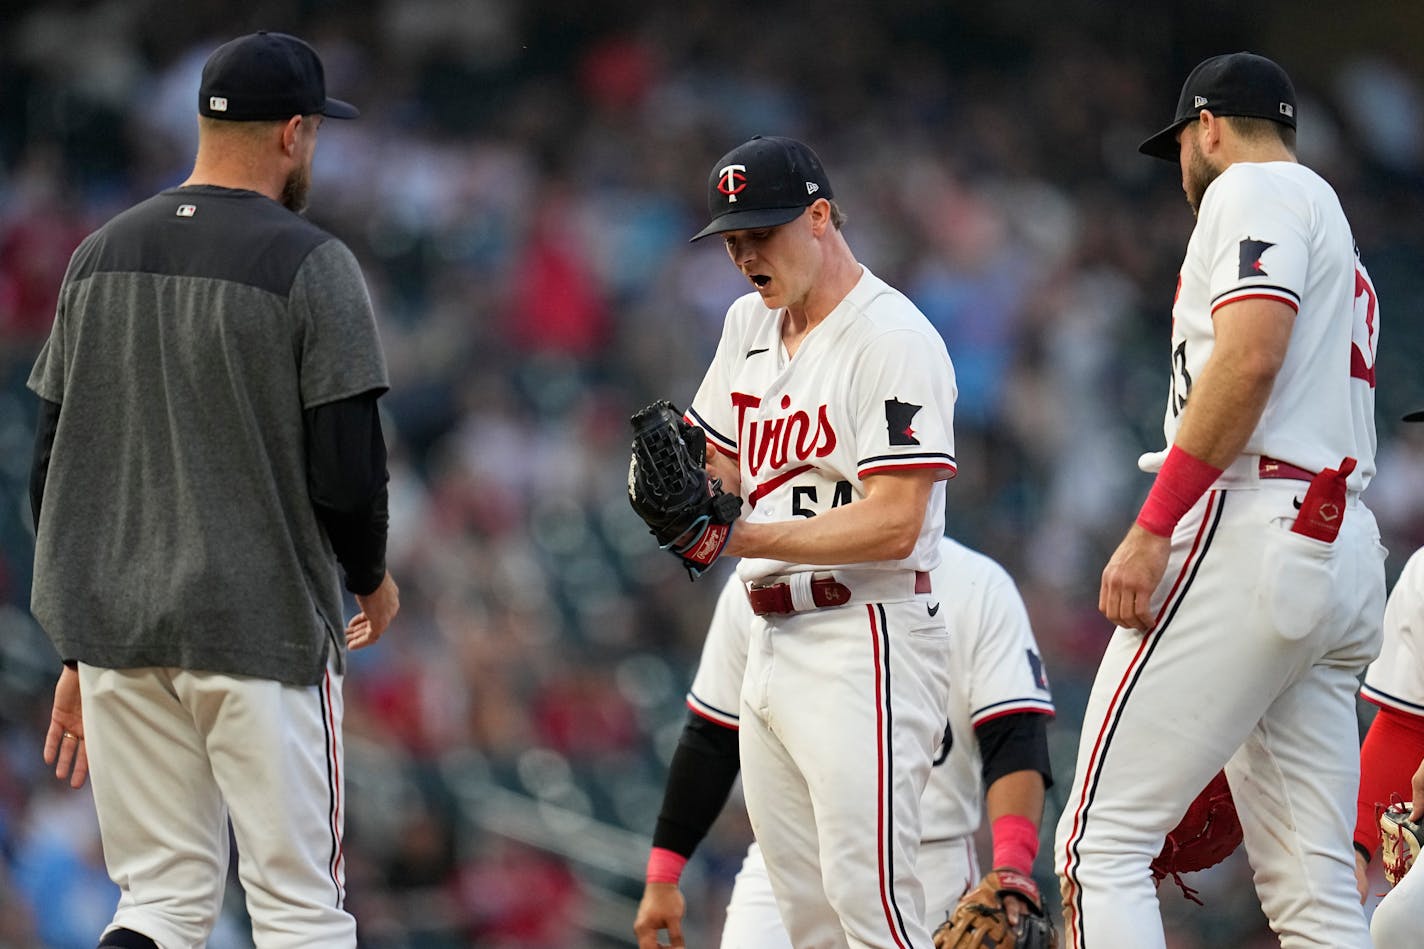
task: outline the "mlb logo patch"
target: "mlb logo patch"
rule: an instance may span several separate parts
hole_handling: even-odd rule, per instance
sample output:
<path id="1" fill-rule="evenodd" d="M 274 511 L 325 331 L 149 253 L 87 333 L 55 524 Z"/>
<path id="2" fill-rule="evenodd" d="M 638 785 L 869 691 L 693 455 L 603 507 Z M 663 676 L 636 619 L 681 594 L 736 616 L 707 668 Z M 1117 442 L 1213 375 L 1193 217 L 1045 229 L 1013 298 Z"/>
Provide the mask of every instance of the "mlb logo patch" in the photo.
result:
<path id="1" fill-rule="evenodd" d="M 226 97 L 214 96 L 209 97 L 209 107 L 212 111 L 219 112 L 225 112 L 228 108 L 228 101 Z"/>
<path id="2" fill-rule="evenodd" d="M 183 204 L 178 207 L 176 211 L 176 216 L 193 218 L 196 212 L 196 206 L 191 204 Z"/>

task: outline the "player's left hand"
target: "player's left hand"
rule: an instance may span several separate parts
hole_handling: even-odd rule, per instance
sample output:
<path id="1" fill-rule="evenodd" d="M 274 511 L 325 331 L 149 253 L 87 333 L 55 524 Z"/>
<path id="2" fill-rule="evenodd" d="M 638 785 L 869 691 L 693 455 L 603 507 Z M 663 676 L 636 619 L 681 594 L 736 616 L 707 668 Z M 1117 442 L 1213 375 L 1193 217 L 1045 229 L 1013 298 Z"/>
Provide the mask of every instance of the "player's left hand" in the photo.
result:
<path id="1" fill-rule="evenodd" d="M 1102 614 L 1118 626 L 1145 631 L 1151 629 L 1155 621 L 1151 606 L 1151 598 L 1165 573 L 1170 553 L 1170 538 L 1154 534 L 1134 523 L 1103 571 L 1099 603 Z"/>
<path id="2" fill-rule="evenodd" d="M 65 665 L 56 686 L 50 724 L 46 737 L 43 753 L 45 764 L 55 765 L 55 774 L 58 779 L 69 779 L 70 786 L 77 789 L 83 786 L 88 774 L 87 751 L 85 747 L 81 696 L 78 671 Z"/>
<path id="3" fill-rule="evenodd" d="M 647 883 L 635 918 L 634 931 L 639 949 L 680 949 L 685 945 L 681 928 L 681 924 L 685 911 L 685 899 L 676 883 Z M 659 940 L 658 933 L 663 930 L 667 931 L 669 941 L 665 944 Z"/>
<path id="4" fill-rule="evenodd" d="M 399 588 L 388 571 L 378 588 L 368 594 L 355 596 L 361 611 L 350 620 L 345 630 L 346 643 L 349 649 L 360 649 L 375 643 L 380 639 L 399 610 Z"/>

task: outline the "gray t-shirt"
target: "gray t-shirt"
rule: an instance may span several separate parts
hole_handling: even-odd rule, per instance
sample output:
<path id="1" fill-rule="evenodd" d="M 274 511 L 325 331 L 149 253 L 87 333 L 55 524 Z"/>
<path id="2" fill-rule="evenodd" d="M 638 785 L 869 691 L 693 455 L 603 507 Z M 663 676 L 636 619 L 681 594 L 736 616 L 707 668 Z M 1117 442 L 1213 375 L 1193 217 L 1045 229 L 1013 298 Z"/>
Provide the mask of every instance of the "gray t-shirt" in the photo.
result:
<path id="1" fill-rule="evenodd" d="M 386 370 L 370 301 L 356 259 L 339 240 L 257 192 L 198 186 L 167 190 L 112 219 L 77 248 L 64 279 L 55 324 L 29 378 L 30 389 L 60 407 L 37 532 L 32 611 L 63 656 L 110 668 L 165 666 L 255 676 L 295 684 L 319 683 L 331 648 L 345 650 L 337 563 L 309 499 L 302 413 L 309 408 L 388 386 Z"/>

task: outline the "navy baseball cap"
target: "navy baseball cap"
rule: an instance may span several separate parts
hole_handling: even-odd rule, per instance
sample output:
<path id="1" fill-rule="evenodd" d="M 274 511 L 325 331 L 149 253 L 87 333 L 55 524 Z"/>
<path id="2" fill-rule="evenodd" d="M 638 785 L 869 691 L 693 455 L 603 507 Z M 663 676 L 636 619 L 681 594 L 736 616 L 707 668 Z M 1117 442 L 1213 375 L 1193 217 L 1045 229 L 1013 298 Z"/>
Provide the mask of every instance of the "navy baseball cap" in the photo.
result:
<path id="1" fill-rule="evenodd" d="M 789 138 L 756 136 L 726 154 L 714 165 L 708 180 L 708 205 L 711 221 L 691 241 L 726 231 L 780 226 L 793 220 L 817 200 L 834 196 L 819 157 L 805 144 Z"/>
<path id="2" fill-rule="evenodd" d="M 350 103 L 326 97 L 323 65 L 315 50 L 302 40 L 284 33 L 261 31 L 226 42 L 212 53 L 204 65 L 199 90 L 199 114 L 210 118 L 234 121 L 284 120 L 296 115 L 320 114 L 332 118 L 350 119 L 360 114 Z"/>
<path id="3" fill-rule="evenodd" d="M 1408 422 L 1424 422 L 1424 410 L 1413 411 L 1402 416 L 1402 420 Z"/>
<path id="4" fill-rule="evenodd" d="M 1247 51 L 1215 56 L 1204 61 L 1192 70 L 1182 88 L 1173 123 L 1140 144 L 1139 150 L 1142 154 L 1175 162 L 1179 160 L 1179 148 L 1176 138 L 1178 129 L 1197 118 L 1201 110 L 1206 109 L 1216 115 L 1253 117 L 1273 120 L 1296 129 L 1296 97 L 1292 81 L 1280 66 L 1268 58 Z"/>

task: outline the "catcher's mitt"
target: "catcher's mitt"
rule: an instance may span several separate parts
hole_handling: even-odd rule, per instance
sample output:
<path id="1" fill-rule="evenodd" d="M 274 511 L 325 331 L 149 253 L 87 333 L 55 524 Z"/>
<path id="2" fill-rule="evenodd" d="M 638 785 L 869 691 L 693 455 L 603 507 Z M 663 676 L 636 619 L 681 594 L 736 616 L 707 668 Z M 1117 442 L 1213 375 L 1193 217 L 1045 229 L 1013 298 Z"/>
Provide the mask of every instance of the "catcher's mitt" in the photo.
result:
<path id="1" fill-rule="evenodd" d="M 1195 798 L 1178 824 L 1166 837 L 1162 850 L 1149 866 L 1154 879 L 1159 884 L 1167 875 L 1172 877 L 1187 899 L 1203 905 L 1196 892 L 1182 881 L 1180 874 L 1205 869 L 1215 865 L 1233 853 L 1242 841 L 1242 829 L 1224 772 L 1219 772 Z"/>
<path id="2" fill-rule="evenodd" d="M 1031 877 L 1009 868 L 998 868 L 984 876 L 978 885 L 962 897 L 951 916 L 933 932 L 934 949 L 1057 949 L 1057 932 L 1043 912 L 1038 886 Z M 1016 896 L 1029 907 L 1029 912 L 1021 914 L 1016 924 L 1010 924 L 1002 900 L 1009 895 Z"/>
<path id="3" fill-rule="evenodd" d="M 1397 884 L 1418 857 L 1424 837 L 1424 827 L 1409 819 L 1413 804 L 1406 802 L 1392 804 L 1380 812 L 1381 845 L 1380 852 L 1385 877 L 1391 885 Z"/>
<path id="4" fill-rule="evenodd" d="M 709 477 L 705 469 L 706 443 L 703 431 L 686 423 L 671 403 L 664 400 L 645 407 L 630 418 L 634 431 L 628 481 L 629 501 L 663 548 L 678 556 L 694 580 L 716 560 L 725 546 L 743 504 L 740 497 L 723 492 L 719 479 Z"/>

